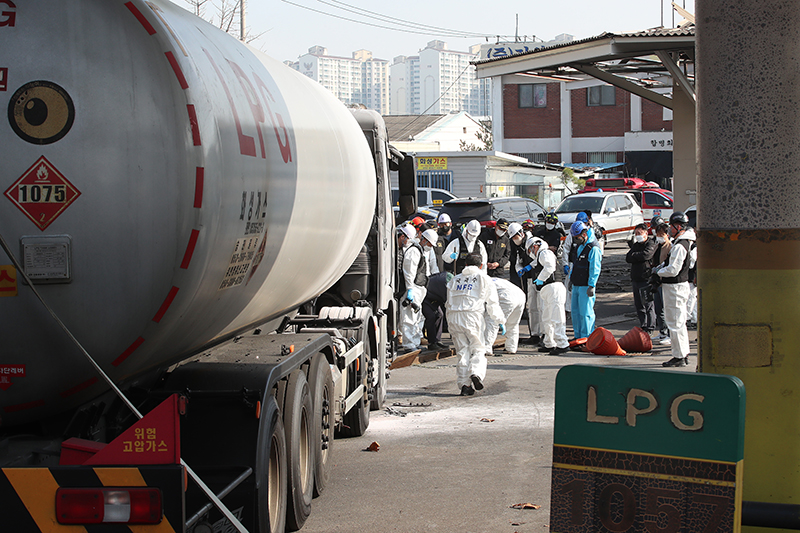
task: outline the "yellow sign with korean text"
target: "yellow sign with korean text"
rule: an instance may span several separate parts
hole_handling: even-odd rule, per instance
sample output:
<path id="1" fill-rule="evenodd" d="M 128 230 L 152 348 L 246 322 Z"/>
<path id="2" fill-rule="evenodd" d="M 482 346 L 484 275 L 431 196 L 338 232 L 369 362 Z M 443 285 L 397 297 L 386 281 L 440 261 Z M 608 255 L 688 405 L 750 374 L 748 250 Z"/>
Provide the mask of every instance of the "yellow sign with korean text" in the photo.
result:
<path id="1" fill-rule="evenodd" d="M 447 170 L 448 157 L 418 157 L 417 160 L 417 170 Z"/>

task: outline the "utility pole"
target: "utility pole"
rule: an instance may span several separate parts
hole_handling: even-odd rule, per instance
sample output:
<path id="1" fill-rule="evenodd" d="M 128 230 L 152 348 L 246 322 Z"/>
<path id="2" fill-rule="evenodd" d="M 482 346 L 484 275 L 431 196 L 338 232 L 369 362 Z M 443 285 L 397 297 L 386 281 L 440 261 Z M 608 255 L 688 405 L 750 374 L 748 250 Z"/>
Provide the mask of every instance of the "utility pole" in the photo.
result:
<path id="1" fill-rule="evenodd" d="M 242 42 L 246 42 L 246 0 L 240 0 L 240 39 Z"/>

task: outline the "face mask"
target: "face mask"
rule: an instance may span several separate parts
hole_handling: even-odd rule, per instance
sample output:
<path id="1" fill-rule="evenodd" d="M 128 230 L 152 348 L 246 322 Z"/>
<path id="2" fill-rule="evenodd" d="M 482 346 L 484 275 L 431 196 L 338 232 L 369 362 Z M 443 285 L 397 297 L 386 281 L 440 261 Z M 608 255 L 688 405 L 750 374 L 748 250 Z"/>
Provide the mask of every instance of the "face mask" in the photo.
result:
<path id="1" fill-rule="evenodd" d="M 506 230 L 496 229 L 496 234 L 498 237 L 502 237 L 506 232 Z"/>
<path id="2" fill-rule="evenodd" d="M 636 243 L 641 243 L 645 241 L 646 240 L 646 236 L 638 234 L 634 236 L 634 239 Z"/>
<path id="3" fill-rule="evenodd" d="M 658 243 L 663 244 L 665 242 L 665 238 L 661 236 L 658 236 L 656 239 Z"/>
<path id="4" fill-rule="evenodd" d="M 555 224 L 546 223 L 545 225 L 547 230 L 553 230 L 555 228 Z"/>
<path id="5" fill-rule="evenodd" d="M 441 235 L 446 235 L 450 230 L 450 226 L 448 225 L 444 225 L 446 226 L 440 226 L 438 229 L 438 233 Z"/>
<path id="6" fill-rule="evenodd" d="M 523 237 L 519 235 L 515 235 L 512 239 L 515 244 L 517 245 L 521 245 L 522 243 Z"/>

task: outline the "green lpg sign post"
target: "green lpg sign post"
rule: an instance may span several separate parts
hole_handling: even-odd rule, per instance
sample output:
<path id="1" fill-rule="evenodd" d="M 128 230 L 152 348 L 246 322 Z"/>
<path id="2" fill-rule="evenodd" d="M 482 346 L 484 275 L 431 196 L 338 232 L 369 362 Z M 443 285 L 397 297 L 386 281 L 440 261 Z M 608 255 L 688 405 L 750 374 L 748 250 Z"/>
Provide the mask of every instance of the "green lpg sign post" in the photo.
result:
<path id="1" fill-rule="evenodd" d="M 575 365 L 563 368 L 557 375 L 551 502 L 551 533 L 595 532 L 702 533 L 740 531 L 741 515 L 745 398 L 744 385 L 736 378 L 730 376 Z"/>

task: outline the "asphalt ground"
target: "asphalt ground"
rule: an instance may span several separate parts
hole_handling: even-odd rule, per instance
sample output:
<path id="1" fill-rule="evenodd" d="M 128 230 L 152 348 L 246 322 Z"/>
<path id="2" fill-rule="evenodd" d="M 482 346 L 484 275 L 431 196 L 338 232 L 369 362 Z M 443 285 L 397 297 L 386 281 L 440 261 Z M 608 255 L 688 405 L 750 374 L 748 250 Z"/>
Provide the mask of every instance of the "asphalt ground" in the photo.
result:
<path id="1" fill-rule="evenodd" d="M 646 369 L 662 369 L 661 363 L 671 357 L 669 346 L 656 345 L 651 353 L 622 356 L 601 356 L 573 351 L 557 357 L 538 353 L 534 347 L 521 345 L 517 354 L 490 358 L 484 388 L 471 397 L 461 397 L 456 386 L 455 356 L 391 371 L 384 411 L 372 411 L 369 429 L 362 437 L 334 441 L 331 481 L 324 493 L 312 503 L 312 512 L 302 532 L 328 532 L 548 532 L 549 523 L 555 376 L 562 367 L 576 363 Z M 607 247 L 597 298 L 597 325 L 610 330 L 618 339 L 637 324 L 624 256 L 627 248 L 624 244 Z M 690 331 L 691 348 L 690 365 L 673 371 L 692 372 L 696 369 L 696 331 Z M 539 508 L 514 509 L 515 504 L 531 504 Z M 365 450 L 375 441 L 381 446 L 377 452 Z"/>

